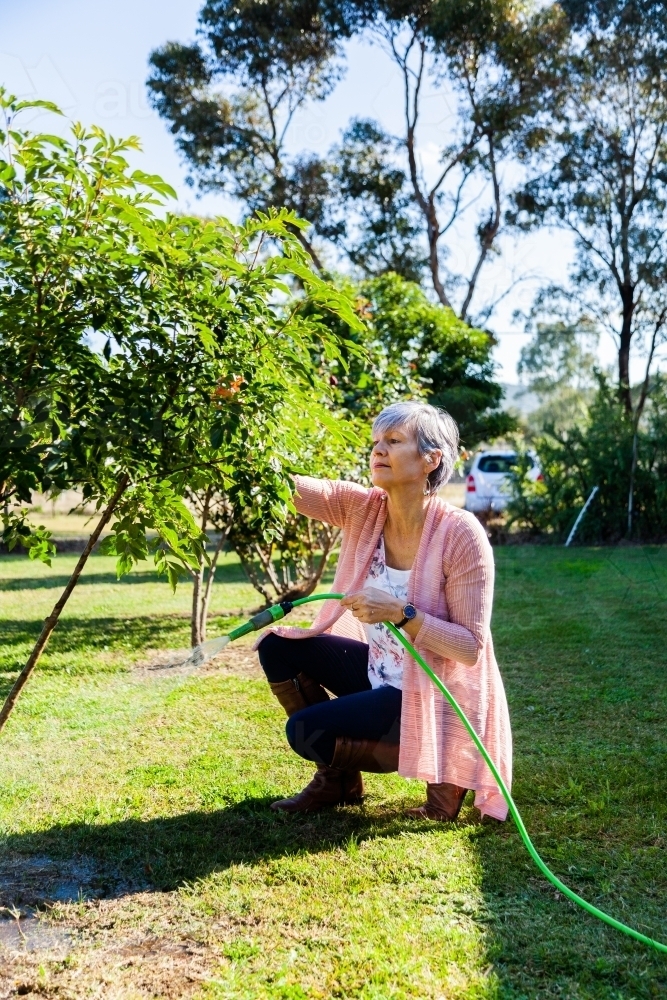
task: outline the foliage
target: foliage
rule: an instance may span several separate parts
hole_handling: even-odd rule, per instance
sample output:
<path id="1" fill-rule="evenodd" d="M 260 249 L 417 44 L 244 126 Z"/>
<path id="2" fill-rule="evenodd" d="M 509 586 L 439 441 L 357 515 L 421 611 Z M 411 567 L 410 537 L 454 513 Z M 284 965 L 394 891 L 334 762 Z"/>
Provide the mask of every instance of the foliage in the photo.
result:
<path id="1" fill-rule="evenodd" d="M 480 442 L 514 430 L 515 420 L 498 408 L 502 389 L 493 381 L 492 340 L 486 332 L 473 329 L 457 318 L 453 311 L 430 301 L 418 285 L 391 273 L 357 284 L 347 281 L 342 284 L 349 297 L 356 297 L 357 311 L 364 324 L 350 332 L 343 319 L 332 314 L 326 322 L 342 344 L 341 357 L 331 362 L 319 354 L 313 360 L 333 381 L 331 410 L 353 434 L 353 444 L 334 439 L 327 430 L 300 416 L 298 424 L 298 449 L 294 457 L 302 472 L 325 477 L 334 476 L 365 482 L 368 478 L 367 454 L 370 448 L 370 431 L 373 418 L 386 404 L 415 396 L 445 407 L 459 422 L 464 446 L 471 448 Z M 246 507 L 229 528 L 229 540 L 259 593 L 267 603 L 307 595 L 315 589 L 337 544 L 339 532 L 326 526 L 314 526 L 297 514 L 276 525 L 257 525 L 250 507 Z"/>
<path id="2" fill-rule="evenodd" d="M 628 529 L 628 496 L 633 481 L 633 503 L 632 536 L 641 540 L 664 540 L 667 534 L 667 396 L 664 383 L 656 384 L 637 434 L 636 466 L 633 474 L 633 461 L 635 425 L 604 376 L 599 376 L 599 387 L 586 421 L 560 432 L 551 427 L 533 442 L 545 479 L 533 483 L 526 477 L 527 463 L 520 465 L 513 479 L 513 495 L 508 508 L 510 523 L 560 541 L 565 537 L 594 486 L 600 489 L 578 530 L 578 540 L 588 544 L 613 543 L 626 536 Z"/>
<path id="3" fill-rule="evenodd" d="M 638 3 L 573 3 L 564 4 L 576 20 L 577 31 L 573 33 L 562 76 L 561 100 L 552 107 L 548 141 L 541 149 L 535 175 L 517 197 L 515 220 L 526 227 L 547 222 L 574 234 L 578 254 L 571 275 L 572 287 L 563 292 L 567 301 L 577 300 L 583 311 L 613 335 L 618 347 L 618 393 L 628 414 L 633 412 L 629 362 L 633 349 L 641 347 L 646 357 L 646 382 L 657 348 L 665 338 L 667 314 L 667 229 L 664 222 L 667 205 L 667 76 L 664 71 L 667 45 L 663 7 Z M 635 423 L 639 420 L 646 396 L 641 394 L 636 399 Z"/>
<path id="4" fill-rule="evenodd" d="M 170 189 L 159 179 L 130 171 L 124 155 L 137 141 L 117 142 L 96 128 L 72 127 L 72 139 L 17 131 L 13 118 L 31 105 L 0 96 L 7 124 L 2 136 L 0 219 L 0 282 L 4 294 L 0 303 L 0 414 L 3 424 L 0 486 L 6 540 L 26 543 L 25 518 L 18 504 L 29 500 L 33 489 L 52 494 L 66 488 L 80 488 L 85 501 L 96 504 L 100 517 L 74 574 L 50 616 L 11 697 L 15 700 L 54 628 L 99 533 L 110 518 L 117 521 L 105 549 L 117 555 L 119 576 L 150 552 L 172 584 L 205 561 L 204 536 L 182 499 L 191 491 L 206 489 L 226 493 L 234 504 L 252 504 L 255 521 L 284 518 L 290 508 L 290 486 L 282 462 L 293 454 L 292 442 L 280 437 L 283 410 L 314 413 L 328 386 L 311 367 L 314 346 L 331 362 L 339 354 L 336 338 L 320 317 L 334 309 L 352 329 L 360 325 L 351 303 L 312 271 L 309 258 L 294 235 L 305 224 L 287 211 L 269 213 L 240 226 L 155 212 Z M 34 554 L 49 557 L 42 533 L 27 541 Z M 295 279 L 303 291 L 287 308 L 284 303 Z M 267 253 L 267 246 L 278 244 L 281 253 Z M 237 464 L 239 451 L 252 457 Z M 12 708 L 8 699 L 0 724 Z"/>
<path id="5" fill-rule="evenodd" d="M 283 408 L 281 432 L 289 451 L 289 469 L 294 472 L 321 477 L 349 478 L 362 481 L 367 478 L 366 448 L 369 432 L 367 421 L 341 404 L 337 378 L 328 374 L 333 370 L 342 372 L 341 378 L 348 378 L 353 371 L 366 372 L 373 363 L 366 334 L 366 324 L 359 322 L 352 331 L 342 318 L 330 315 L 326 321 L 332 334 L 341 344 L 341 356 L 337 359 L 328 358 L 314 345 L 311 363 L 328 384 L 328 392 L 319 404 L 315 394 L 299 408 Z M 229 543 L 239 557 L 248 577 L 265 602 L 272 603 L 285 599 L 290 600 L 312 593 L 328 566 L 340 537 L 339 530 L 323 524 L 317 524 L 291 510 L 282 517 L 258 518 L 255 503 L 236 507 L 227 523 Z M 368 379 L 365 398 L 368 403 L 377 398 L 381 383 L 374 377 Z"/>
<path id="6" fill-rule="evenodd" d="M 2 515 L 3 528 L 2 541 L 8 552 L 14 551 L 19 544 L 26 549 L 30 559 L 38 560 L 50 566 L 52 558 L 57 554 L 55 544 L 51 538 L 51 533 L 44 525 L 34 526 L 29 520 L 30 512 L 27 508 L 9 511 L 6 508 Z"/>
<path id="7" fill-rule="evenodd" d="M 498 409 L 503 391 L 493 380 L 494 364 L 491 355 L 493 340 L 485 331 L 475 329 L 456 317 L 452 310 L 430 301 L 418 285 L 390 273 L 358 284 L 358 290 L 367 320 L 363 345 L 371 360 L 370 372 L 353 365 L 339 380 L 338 393 L 343 408 L 370 421 L 385 404 L 408 395 L 421 394 L 432 404 L 444 407 L 458 421 L 464 446 L 470 449 L 484 439 L 488 440 L 515 429 L 513 419 Z"/>
<path id="8" fill-rule="evenodd" d="M 30 500 L 32 490 L 50 493 L 79 486 L 85 498 L 103 506 L 129 468 L 136 481 L 168 473 L 184 461 L 172 444 L 179 440 L 185 413 L 176 414 L 177 354 L 166 326 L 176 318 L 156 306 L 168 287 L 164 274 L 158 291 L 155 272 L 164 262 L 157 251 L 158 233 L 149 230 L 156 195 L 171 191 L 160 179 L 129 171 L 124 155 L 136 141 L 117 142 L 97 130 L 73 126 L 71 143 L 59 137 L 18 132 L 12 119 L 29 105 L 2 98 L 6 119 L 3 168 L 4 196 L 0 202 L 0 229 L 6 236 L 0 251 L 0 277 L 4 293 L 0 315 L 0 347 L 3 363 L 1 409 L 3 416 L 2 492 L 7 533 L 14 529 L 33 554 L 45 551 L 37 535 L 27 534 L 24 515 L 9 504 Z M 136 506 L 137 490 L 119 502 L 118 515 L 141 509 L 146 526 L 160 531 L 156 503 Z M 178 518 L 185 536 L 196 549 L 200 542 L 191 518 L 181 513 Z M 164 516 L 176 498 L 164 485 L 154 486 Z M 157 554 L 173 582 L 176 570 Z M 119 572 L 128 569 L 127 558 L 119 556 Z M 92 335 L 104 344 L 104 351 L 93 346 Z M 167 380 L 169 397 L 160 397 Z M 175 226 L 168 221 L 159 224 L 166 230 Z M 179 234 L 172 232 L 175 252 Z M 144 501 L 151 494 L 143 487 Z"/>
<path id="9" fill-rule="evenodd" d="M 295 112 L 308 100 L 320 101 L 329 94 L 339 75 L 340 42 L 349 35 L 357 14 L 353 4 L 319 0 L 269 0 L 261 5 L 251 0 L 207 0 L 199 15 L 200 43 L 190 46 L 172 42 L 151 54 L 151 75 L 148 84 L 155 108 L 170 122 L 180 148 L 198 180 L 206 188 L 224 188 L 241 201 L 249 213 L 266 212 L 272 206 L 289 207 L 313 224 L 323 222 L 327 184 L 318 160 L 306 157 L 290 160 L 286 153 L 286 137 Z M 311 243 L 301 227 L 296 235 L 317 259 Z"/>
<path id="10" fill-rule="evenodd" d="M 73 144 L 56 137 L 15 132 L 6 137 L 5 196 L 0 202 L 1 228 L 10 237 L 2 244 L 0 266 L 5 293 L 0 316 L 3 358 L 3 500 L 29 500 L 31 491 L 82 487 L 85 499 L 103 501 L 125 471 L 136 486 L 121 507 L 124 516 L 148 516 L 150 496 L 178 512 L 184 484 L 192 478 L 224 485 L 235 499 L 247 495 L 248 481 L 232 478 L 237 448 L 261 448 L 263 493 L 257 517 L 285 507 L 289 497 L 276 453 L 268 446 L 282 406 L 304 406 L 316 379 L 309 362 L 314 341 L 328 358 L 336 356 L 335 338 L 317 316 L 335 307 L 353 328 L 359 322 L 349 303 L 313 273 L 296 239 L 287 230 L 300 222 L 284 212 L 239 226 L 171 216 L 161 218 L 153 212 L 153 191 L 168 191 L 159 179 L 129 173 L 123 154 L 133 143 L 118 144 L 96 129 L 87 132 L 75 125 Z M 286 313 L 274 298 L 289 291 L 284 279 L 296 276 L 307 292 Z M 261 248 L 266 239 L 282 242 L 282 254 L 267 257 Z M 157 508 L 144 526 L 158 527 Z M 167 531 L 163 540 L 173 549 L 176 540 Z M 17 114 L 21 105 L 6 103 L 8 112 Z"/>
<path id="11" fill-rule="evenodd" d="M 406 172 L 397 162 L 401 144 L 385 133 L 378 123 L 354 118 L 345 132 L 339 145 L 331 150 L 325 174 L 329 181 L 327 229 L 319 222 L 316 227 L 318 233 L 329 237 L 348 257 L 350 261 L 361 274 L 369 276 L 392 272 L 412 281 L 421 282 L 428 264 L 428 258 L 421 241 L 421 220 L 409 188 Z"/>
<path id="12" fill-rule="evenodd" d="M 587 420 L 589 406 L 593 399 L 596 385 L 598 331 L 595 324 L 585 319 L 579 322 L 565 322 L 561 320 L 538 323 L 532 340 L 521 352 L 517 370 L 519 377 L 526 380 L 527 389 L 536 395 L 541 404 L 527 416 L 526 421 L 529 434 L 540 434 L 546 426 L 562 431 Z"/>
<path id="13" fill-rule="evenodd" d="M 440 303 L 450 306 L 458 299 L 457 312 L 467 318 L 483 266 L 496 251 L 505 199 L 502 162 L 539 144 L 543 131 L 541 112 L 546 93 L 553 89 L 566 23 L 556 6 L 538 10 L 516 0 L 488 0 L 482 5 L 443 0 L 436 4 L 383 0 L 331 4 L 322 0 L 272 0 L 268 3 L 206 3 L 200 14 L 200 44 L 191 47 L 170 43 L 152 54 L 149 87 L 155 107 L 168 121 L 195 176 L 204 187 L 223 187 L 239 199 L 249 214 L 275 204 L 292 207 L 311 224 L 314 235 L 333 242 L 365 276 L 393 270 L 415 280 L 427 270 Z M 311 154 L 287 155 L 287 139 L 296 108 L 327 96 L 341 73 L 342 42 L 362 31 L 370 41 L 381 45 L 398 66 L 404 86 L 405 120 L 401 135 L 388 136 L 375 121 L 353 121 L 339 144 L 322 160 Z M 438 177 L 428 184 L 419 170 L 418 128 L 427 76 L 454 91 L 456 110 L 439 154 Z M 462 223 L 471 230 L 479 251 L 468 275 L 451 269 L 445 243 Z M 312 237 L 300 236 L 314 254 Z"/>

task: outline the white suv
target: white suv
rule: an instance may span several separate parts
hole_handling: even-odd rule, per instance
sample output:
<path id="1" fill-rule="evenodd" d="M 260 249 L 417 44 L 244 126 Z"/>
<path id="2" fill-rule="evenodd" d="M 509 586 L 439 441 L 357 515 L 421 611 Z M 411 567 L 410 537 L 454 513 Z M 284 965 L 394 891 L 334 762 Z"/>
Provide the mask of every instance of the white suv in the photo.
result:
<path id="1" fill-rule="evenodd" d="M 466 478 L 465 509 L 474 513 L 503 511 L 509 502 L 509 492 L 507 488 L 509 473 L 516 464 L 518 456 L 515 452 L 497 450 L 481 451 L 475 455 L 470 471 Z M 530 467 L 528 478 L 534 481 L 543 479 L 538 463 L 534 457 L 529 456 Z"/>

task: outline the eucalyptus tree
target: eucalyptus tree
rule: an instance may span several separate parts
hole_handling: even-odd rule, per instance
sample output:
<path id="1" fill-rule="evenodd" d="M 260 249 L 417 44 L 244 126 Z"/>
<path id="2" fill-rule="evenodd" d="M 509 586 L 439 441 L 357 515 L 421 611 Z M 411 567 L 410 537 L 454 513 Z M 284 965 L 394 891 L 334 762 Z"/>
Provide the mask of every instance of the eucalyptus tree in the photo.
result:
<path id="1" fill-rule="evenodd" d="M 129 169 L 125 154 L 136 142 L 117 142 L 98 130 L 73 126 L 71 139 L 20 131 L 14 119 L 27 105 L 2 96 L 7 125 L 2 135 L 0 219 L 0 346 L 1 492 L 6 541 L 25 543 L 33 555 L 49 559 L 49 538 L 31 531 L 25 507 L 35 489 L 49 493 L 76 487 L 97 510 L 97 521 L 73 573 L 49 617 L 0 714 L 1 728 L 38 660 L 103 530 L 112 525 L 105 549 L 117 555 L 119 575 L 150 554 L 173 585 L 204 559 L 204 537 L 184 501 L 192 488 L 221 491 L 252 504 L 255 519 L 283 518 L 290 508 L 290 488 L 282 467 L 284 444 L 277 431 L 281 409 L 304 413 L 317 375 L 310 362 L 313 344 L 334 358 L 339 346 L 326 326 L 305 315 L 307 304 L 340 313 L 352 328 L 359 322 L 349 301 L 314 274 L 294 231 L 303 224 L 290 213 L 273 213 L 239 227 L 156 212 L 169 188 L 159 179 Z M 238 453 L 260 455 L 253 465 L 256 477 L 251 486 L 233 476 Z M 304 290 L 287 312 L 281 304 L 294 277 Z M 280 246 L 278 255 L 265 249 L 272 243 Z"/>
<path id="2" fill-rule="evenodd" d="M 326 235 L 348 259 L 358 273 L 369 278 L 392 272 L 407 280 L 422 283 L 427 274 L 429 258 L 422 236 L 422 220 L 397 149 L 397 140 L 386 133 L 377 122 L 358 119 L 352 121 L 343 134 L 341 142 L 332 148 L 322 174 L 328 184 L 326 206 L 325 226 L 320 222 L 316 228 L 317 234 Z"/>
<path id="3" fill-rule="evenodd" d="M 431 282 L 439 301 L 465 319 L 474 312 L 473 305 L 484 266 L 497 251 L 510 184 L 506 177 L 507 167 L 540 142 L 543 130 L 542 109 L 548 96 L 559 85 L 559 56 L 568 27 L 557 6 L 537 7 L 522 0 L 488 0 L 462 3 L 458 0 L 377 0 L 367 34 L 384 48 L 399 70 L 403 91 L 402 128 L 390 138 L 406 176 L 404 186 L 420 219 Z M 428 83 L 438 92 L 453 97 L 454 106 L 437 152 L 437 165 L 427 174 L 422 165 L 426 148 L 422 123 Z M 455 262 L 463 234 L 476 246 L 469 266 Z M 478 316 L 488 316 L 494 304 L 486 300 L 484 313 L 477 305 Z M 363 172 L 363 161 L 359 157 L 358 168 Z"/>
<path id="4" fill-rule="evenodd" d="M 598 352 L 599 331 L 595 324 L 585 318 L 569 323 L 562 319 L 550 322 L 538 322 L 532 340 L 522 349 L 516 372 L 529 391 L 537 397 L 540 406 L 525 417 L 530 433 L 539 435 L 546 429 L 561 434 L 576 426 L 582 426 L 588 421 L 590 404 L 593 400 L 598 382 L 599 362 Z"/>
<path id="5" fill-rule="evenodd" d="M 328 189 L 324 166 L 316 157 L 289 157 L 286 146 L 295 115 L 309 101 L 321 102 L 334 87 L 341 73 L 341 42 L 350 35 L 360 16 L 355 4 L 333 0 L 267 0 L 261 4 L 251 0 L 207 0 L 199 14 L 199 41 L 191 46 L 172 41 L 151 54 L 148 87 L 155 108 L 167 119 L 192 172 L 192 181 L 207 189 L 223 189 L 239 200 L 248 212 L 266 212 L 269 207 L 288 207 L 319 229 L 325 227 L 325 201 Z M 295 233 L 319 266 L 316 249 L 302 228 Z"/>
<path id="6" fill-rule="evenodd" d="M 468 318 L 483 267 L 497 249 L 506 195 L 503 166 L 540 141 L 542 105 L 557 79 L 558 55 L 567 26 L 557 7 L 534 9 L 527 0 L 493 0 L 462 4 L 456 0 L 349 0 L 340 4 L 319 0 L 269 0 L 261 5 L 248 0 L 205 3 L 200 15 L 200 44 L 187 46 L 172 42 L 152 54 L 149 88 L 155 106 L 170 126 L 195 176 L 204 187 L 222 187 L 239 199 L 248 213 L 274 205 L 290 206 L 311 223 L 313 235 L 334 244 L 367 276 L 392 270 L 412 280 L 426 273 L 440 302 Z M 307 153 L 289 157 L 286 152 L 288 133 L 296 111 L 309 101 L 321 101 L 332 91 L 343 69 L 344 42 L 355 34 L 382 45 L 396 64 L 404 87 L 403 125 L 396 133 L 388 134 L 375 122 L 353 119 L 342 140 L 323 158 Z M 455 108 L 439 149 L 435 176 L 427 180 L 421 169 L 423 108 L 428 78 L 437 90 L 455 94 Z M 468 231 L 478 249 L 468 272 L 452 265 L 452 246 Z M 300 237 L 321 265 L 311 238 Z"/>
<path id="7" fill-rule="evenodd" d="M 554 110 L 547 143 L 543 146 L 535 174 L 517 198 L 517 222 L 526 226 L 546 223 L 562 228 L 574 236 L 577 256 L 571 273 L 571 287 L 560 292 L 568 302 L 578 302 L 583 312 L 597 322 L 616 341 L 618 394 L 626 414 L 636 425 L 642 414 L 650 386 L 652 365 L 667 331 L 667 56 L 667 20 L 661 5 L 633 2 L 619 3 L 570 0 L 563 5 L 572 18 L 575 28 L 565 68 L 565 98 Z M 645 357 L 644 377 L 636 395 L 631 391 L 631 359 L 634 351 Z"/>

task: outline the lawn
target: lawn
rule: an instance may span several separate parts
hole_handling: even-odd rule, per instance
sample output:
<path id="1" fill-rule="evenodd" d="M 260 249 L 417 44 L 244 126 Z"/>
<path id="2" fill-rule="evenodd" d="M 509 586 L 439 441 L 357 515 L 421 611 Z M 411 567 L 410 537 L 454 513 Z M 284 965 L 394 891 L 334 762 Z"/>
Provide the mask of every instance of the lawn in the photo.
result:
<path id="1" fill-rule="evenodd" d="M 165 661 L 164 650 L 187 646 L 190 589 L 183 585 L 175 595 L 147 569 L 117 583 L 111 559 L 94 557 L 0 743 L 0 927 L 0 997 L 204 998 L 210 1000 L 349 998 L 356 1000 L 547 1000 L 636 1000 L 667 996 L 667 959 L 600 924 L 559 896 L 532 866 L 511 824 L 484 823 L 468 802 L 455 826 L 408 821 L 401 810 L 420 801 L 423 786 L 392 776 L 369 776 L 366 804 L 315 816 L 283 817 L 269 811 L 270 800 L 300 787 L 312 771 L 286 748 L 281 711 L 268 694 L 248 645 L 235 644 L 203 674 L 183 677 L 175 669 L 147 669 Z M 498 549 L 494 638 L 508 693 L 515 740 L 515 798 L 537 847 L 557 874 L 593 903 L 653 936 L 667 941 L 667 613 L 667 550 L 658 548 L 574 549 L 524 546 Z M 51 570 L 17 556 L 0 558 L 0 694 L 7 691 L 76 557 L 60 554 Z M 236 562 L 228 556 L 217 573 L 212 631 L 224 629 L 259 603 Z"/>

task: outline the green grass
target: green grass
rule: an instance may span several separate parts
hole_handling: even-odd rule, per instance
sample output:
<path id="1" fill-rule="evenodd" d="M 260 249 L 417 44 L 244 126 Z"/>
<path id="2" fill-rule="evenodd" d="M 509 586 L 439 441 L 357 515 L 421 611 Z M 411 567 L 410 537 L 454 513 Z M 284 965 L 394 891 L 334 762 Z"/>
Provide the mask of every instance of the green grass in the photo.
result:
<path id="1" fill-rule="evenodd" d="M 187 646 L 190 589 L 182 586 L 175 596 L 147 570 L 116 583 L 111 560 L 95 557 L 0 742 L 0 895 L 3 860 L 24 866 L 44 857 L 65 871 L 86 862 L 88 890 L 106 900 L 58 905 L 50 913 L 78 932 L 69 962 L 78 972 L 80 993 L 57 992 L 69 971 L 54 961 L 41 963 L 41 996 L 86 996 L 87 956 L 108 935 L 187 939 L 206 951 L 207 981 L 193 987 L 163 985 L 144 995 L 287 1000 L 336 997 L 358 1000 L 524 1000 L 638 1000 L 667 996 L 667 959 L 612 931 L 557 895 L 534 869 L 512 825 L 482 824 L 469 803 L 455 826 L 408 822 L 402 808 L 420 800 L 423 785 L 394 776 L 369 776 L 365 806 L 297 818 L 274 815 L 267 807 L 272 798 L 299 788 L 311 771 L 286 748 L 281 714 L 260 677 L 223 669 L 182 680 L 130 669 L 156 649 Z M 667 553 L 664 549 L 570 550 L 527 546 L 498 550 L 494 637 L 510 703 L 515 743 L 515 798 L 538 849 L 553 869 L 579 893 L 619 918 L 667 942 L 667 653 Z M 51 570 L 11 556 L 0 560 L 0 688 L 7 689 L 75 557 L 59 556 Z M 219 571 L 213 604 L 217 628 L 259 603 L 234 560 L 227 557 Z M 136 985 L 138 973 L 125 970 L 126 981 Z"/>

